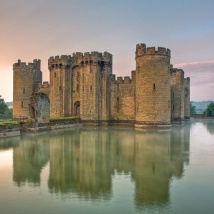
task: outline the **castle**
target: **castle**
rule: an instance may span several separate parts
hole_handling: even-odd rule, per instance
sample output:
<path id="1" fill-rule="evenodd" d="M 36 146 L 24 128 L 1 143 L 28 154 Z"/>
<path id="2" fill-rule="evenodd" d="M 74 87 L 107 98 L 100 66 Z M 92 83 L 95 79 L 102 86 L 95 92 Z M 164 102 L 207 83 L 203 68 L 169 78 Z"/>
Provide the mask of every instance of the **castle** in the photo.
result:
<path id="1" fill-rule="evenodd" d="M 40 69 L 40 60 L 35 60 L 31 63 L 27 64 L 19 60 L 13 66 L 14 79 L 13 90 L 13 117 L 29 117 L 29 112 L 30 98 L 34 92 L 40 92 L 46 94 L 50 101 L 50 117 L 53 118 L 77 116 L 85 123 L 111 123 L 115 122 L 132 123 L 138 128 L 149 127 L 170 127 L 173 121 L 180 122 L 190 118 L 190 78 L 184 78 L 184 71 L 173 67 L 170 63 L 171 53 L 169 49 L 158 47 L 157 51 L 154 47 L 148 47 L 144 44 L 137 44 L 135 56 L 136 60 L 136 70 L 131 72 L 131 77 L 116 77 L 112 72 L 112 55 L 107 52 L 101 53 L 97 52 L 75 53 L 71 56 L 66 55 L 50 57 L 48 61 L 48 66 L 50 73 L 50 83 L 46 82 L 42 83 L 42 73 Z"/>

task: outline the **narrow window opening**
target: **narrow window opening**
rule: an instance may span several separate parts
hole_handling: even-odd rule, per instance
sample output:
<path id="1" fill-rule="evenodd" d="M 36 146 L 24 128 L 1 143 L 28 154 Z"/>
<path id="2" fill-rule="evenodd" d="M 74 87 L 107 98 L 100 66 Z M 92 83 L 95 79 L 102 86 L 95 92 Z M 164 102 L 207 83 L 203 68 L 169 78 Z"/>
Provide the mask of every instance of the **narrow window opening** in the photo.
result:
<path id="1" fill-rule="evenodd" d="M 25 88 L 23 88 L 23 94 L 25 94 Z"/>
<path id="2" fill-rule="evenodd" d="M 153 90 L 156 90 L 156 86 L 154 82 L 153 85 Z"/>
<path id="3" fill-rule="evenodd" d="M 60 92 L 62 88 L 60 85 L 59 88 Z"/>
<path id="4" fill-rule="evenodd" d="M 24 102 L 22 100 L 21 102 L 21 108 L 25 107 L 24 106 Z"/>
<path id="5" fill-rule="evenodd" d="M 56 72 L 54 72 L 54 78 L 56 78 Z"/>
<path id="6" fill-rule="evenodd" d="M 119 97 L 117 97 L 117 112 L 119 112 Z"/>
<path id="7" fill-rule="evenodd" d="M 174 105 L 172 105 L 172 111 L 174 111 Z"/>
<path id="8" fill-rule="evenodd" d="M 76 87 L 76 91 L 79 92 L 79 85 L 77 83 Z"/>
<path id="9" fill-rule="evenodd" d="M 90 85 L 90 90 L 92 93 L 92 85 Z"/>

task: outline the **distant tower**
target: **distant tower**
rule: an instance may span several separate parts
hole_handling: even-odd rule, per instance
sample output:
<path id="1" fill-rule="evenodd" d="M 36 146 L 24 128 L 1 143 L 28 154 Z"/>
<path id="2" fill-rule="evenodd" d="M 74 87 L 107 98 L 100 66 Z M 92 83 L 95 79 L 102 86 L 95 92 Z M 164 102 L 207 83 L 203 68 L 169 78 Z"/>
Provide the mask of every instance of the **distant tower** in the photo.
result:
<path id="1" fill-rule="evenodd" d="M 58 56 L 54 57 L 50 57 L 48 61 L 48 65 L 50 73 L 50 84 L 49 88 L 50 110 L 50 117 L 64 117 L 69 116 L 71 115 L 70 108 L 71 102 L 70 104 L 71 96 L 71 74 L 70 70 L 71 60 L 71 56 L 62 55 L 61 58 Z"/>
<path id="2" fill-rule="evenodd" d="M 157 52 L 154 47 L 146 48 L 146 44 L 138 44 L 136 47 L 136 120 L 135 127 L 170 127 L 171 121 L 171 97 L 170 74 L 170 50 L 165 48 L 159 47 Z"/>
<path id="3" fill-rule="evenodd" d="M 17 60 L 19 61 L 13 65 L 13 116 L 14 118 L 21 117 L 28 117 L 29 115 L 29 108 L 30 98 L 32 94 L 36 89 L 38 84 L 42 82 L 42 73 L 40 69 L 41 60 L 36 60 L 33 60 L 33 63 L 28 63 L 28 65 L 27 66 L 25 62 L 21 62 L 21 60 Z"/>
<path id="4" fill-rule="evenodd" d="M 184 79 L 184 115 L 185 119 L 190 119 L 190 78 L 188 77 Z"/>
<path id="5" fill-rule="evenodd" d="M 86 52 L 84 55 L 79 53 L 74 56 L 78 58 L 77 61 L 79 62 L 80 84 L 80 116 L 82 120 L 86 122 L 88 121 L 95 122 L 99 123 L 100 122 L 109 120 L 110 114 L 110 76 L 112 73 L 112 55 L 106 52 L 102 54 L 103 53 L 94 52 L 90 53 Z"/>
<path id="6" fill-rule="evenodd" d="M 184 72 L 182 69 L 172 68 L 171 69 L 171 99 L 172 117 L 172 121 L 177 122 L 182 122 L 184 119 Z"/>

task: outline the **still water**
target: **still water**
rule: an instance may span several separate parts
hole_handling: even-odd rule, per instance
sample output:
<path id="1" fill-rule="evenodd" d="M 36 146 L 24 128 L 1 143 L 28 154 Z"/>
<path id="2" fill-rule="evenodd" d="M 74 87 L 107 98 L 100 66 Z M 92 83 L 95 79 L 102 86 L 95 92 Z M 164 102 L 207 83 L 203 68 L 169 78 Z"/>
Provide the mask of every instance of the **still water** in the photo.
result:
<path id="1" fill-rule="evenodd" d="M 192 122 L 182 127 L 175 127 L 169 131 L 136 131 L 132 128 L 116 127 L 91 127 L 57 131 L 35 134 L 29 134 L 19 137 L 4 139 L 0 139 L 0 214 L 6 214 L 63 213 L 130 213 L 173 213 L 180 214 L 214 213 L 214 120 L 213 121 Z"/>

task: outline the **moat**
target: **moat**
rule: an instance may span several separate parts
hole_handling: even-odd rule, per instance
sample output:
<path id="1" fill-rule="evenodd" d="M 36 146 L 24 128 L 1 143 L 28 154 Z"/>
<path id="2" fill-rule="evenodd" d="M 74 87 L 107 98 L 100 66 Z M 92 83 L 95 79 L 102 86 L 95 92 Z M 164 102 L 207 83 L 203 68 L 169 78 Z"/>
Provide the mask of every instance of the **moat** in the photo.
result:
<path id="1" fill-rule="evenodd" d="M 214 195 L 214 121 L 193 121 L 183 126 L 176 126 L 167 131 L 137 131 L 133 128 L 123 127 L 87 127 L 30 134 L 25 134 L 19 137 L 0 139 L 0 213 L 8 214 L 43 213 L 130 213 L 189 213 L 213 213 L 214 207 L 213 201 Z"/>

